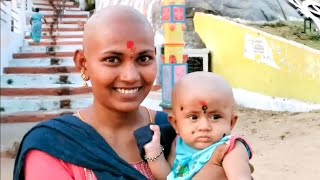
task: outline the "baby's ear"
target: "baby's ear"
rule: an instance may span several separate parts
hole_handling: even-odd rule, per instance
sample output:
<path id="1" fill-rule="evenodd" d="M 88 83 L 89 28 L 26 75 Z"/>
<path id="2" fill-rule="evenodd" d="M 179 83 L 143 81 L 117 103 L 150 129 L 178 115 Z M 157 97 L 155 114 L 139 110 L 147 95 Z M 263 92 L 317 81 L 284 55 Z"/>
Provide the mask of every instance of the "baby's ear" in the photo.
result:
<path id="1" fill-rule="evenodd" d="M 235 114 L 233 114 L 231 118 L 231 120 L 230 124 L 231 130 L 232 130 L 236 123 L 238 119 L 238 116 Z"/>
<path id="2" fill-rule="evenodd" d="M 170 114 L 168 115 L 168 119 L 170 123 L 175 130 L 178 135 L 179 133 L 177 127 L 176 119 L 174 115 Z"/>

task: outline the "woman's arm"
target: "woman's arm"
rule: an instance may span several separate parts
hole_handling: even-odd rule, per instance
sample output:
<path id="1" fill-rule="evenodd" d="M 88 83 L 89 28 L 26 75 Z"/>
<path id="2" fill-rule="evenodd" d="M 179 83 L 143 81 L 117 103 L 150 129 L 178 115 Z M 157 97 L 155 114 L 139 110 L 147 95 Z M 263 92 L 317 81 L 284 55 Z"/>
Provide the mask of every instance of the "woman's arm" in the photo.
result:
<path id="1" fill-rule="evenodd" d="M 50 180 L 72 180 L 73 178 L 72 174 L 63 164 L 59 159 L 55 158 L 44 152 L 37 150 L 33 150 L 29 152 L 28 153 L 26 157 L 25 167 L 24 172 L 25 170 L 25 179 L 28 180 L 45 180 L 43 179 Z"/>
<path id="2" fill-rule="evenodd" d="M 224 160 L 223 158 L 222 164 L 228 180 L 251 180 L 251 171 L 249 165 L 248 167 L 249 162 L 249 158 L 247 150 L 245 146 L 242 142 L 236 140 L 234 149 L 225 155 Z"/>

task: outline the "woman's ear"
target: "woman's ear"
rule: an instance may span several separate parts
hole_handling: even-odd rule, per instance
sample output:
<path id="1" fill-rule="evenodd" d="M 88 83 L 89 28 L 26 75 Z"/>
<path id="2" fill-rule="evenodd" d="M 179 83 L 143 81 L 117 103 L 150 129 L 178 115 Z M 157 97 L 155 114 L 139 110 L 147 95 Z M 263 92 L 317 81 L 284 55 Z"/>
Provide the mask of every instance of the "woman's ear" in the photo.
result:
<path id="1" fill-rule="evenodd" d="M 82 70 L 86 70 L 86 60 L 84 56 L 83 50 L 78 49 L 78 51 L 77 49 L 74 55 L 74 58 L 73 59 L 76 67 L 79 71 Z"/>
<path id="2" fill-rule="evenodd" d="M 178 127 L 177 129 L 177 124 L 175 116 L 171 114 L 169 114 L 168 117 L 170 123 L 175 130 L 177 134 L 179 134 Z"/>

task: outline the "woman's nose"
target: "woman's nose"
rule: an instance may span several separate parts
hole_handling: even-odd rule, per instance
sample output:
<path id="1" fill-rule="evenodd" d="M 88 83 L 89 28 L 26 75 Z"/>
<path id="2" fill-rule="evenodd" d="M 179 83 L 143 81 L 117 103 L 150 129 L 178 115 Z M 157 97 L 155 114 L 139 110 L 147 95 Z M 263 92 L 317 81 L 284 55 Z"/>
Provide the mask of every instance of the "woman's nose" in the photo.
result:
<path id="1" fill-rule="evenodd" d="M 139 80 L 140 78 L 139 71 L 137 67 L 133 63 L 129 63 L 125 65 L 124 65 L 122 70 L 121 70 L 122 72 L 120 76 L 120 78 L 122 81 L 126 81 L 128 83 L 133 83 Z"/>

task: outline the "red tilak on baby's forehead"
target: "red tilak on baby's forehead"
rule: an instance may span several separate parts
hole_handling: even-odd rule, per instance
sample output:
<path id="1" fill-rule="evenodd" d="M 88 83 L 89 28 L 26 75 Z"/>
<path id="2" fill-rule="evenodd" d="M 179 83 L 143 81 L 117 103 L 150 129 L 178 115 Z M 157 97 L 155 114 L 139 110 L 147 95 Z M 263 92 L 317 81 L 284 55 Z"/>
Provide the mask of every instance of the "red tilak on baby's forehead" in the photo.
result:
<path id="1" fill-rule="evenodd" d="M 205 101 L 200 100 L 199 103 L 201 106 L 207 106 L 207 102 Z"/>

